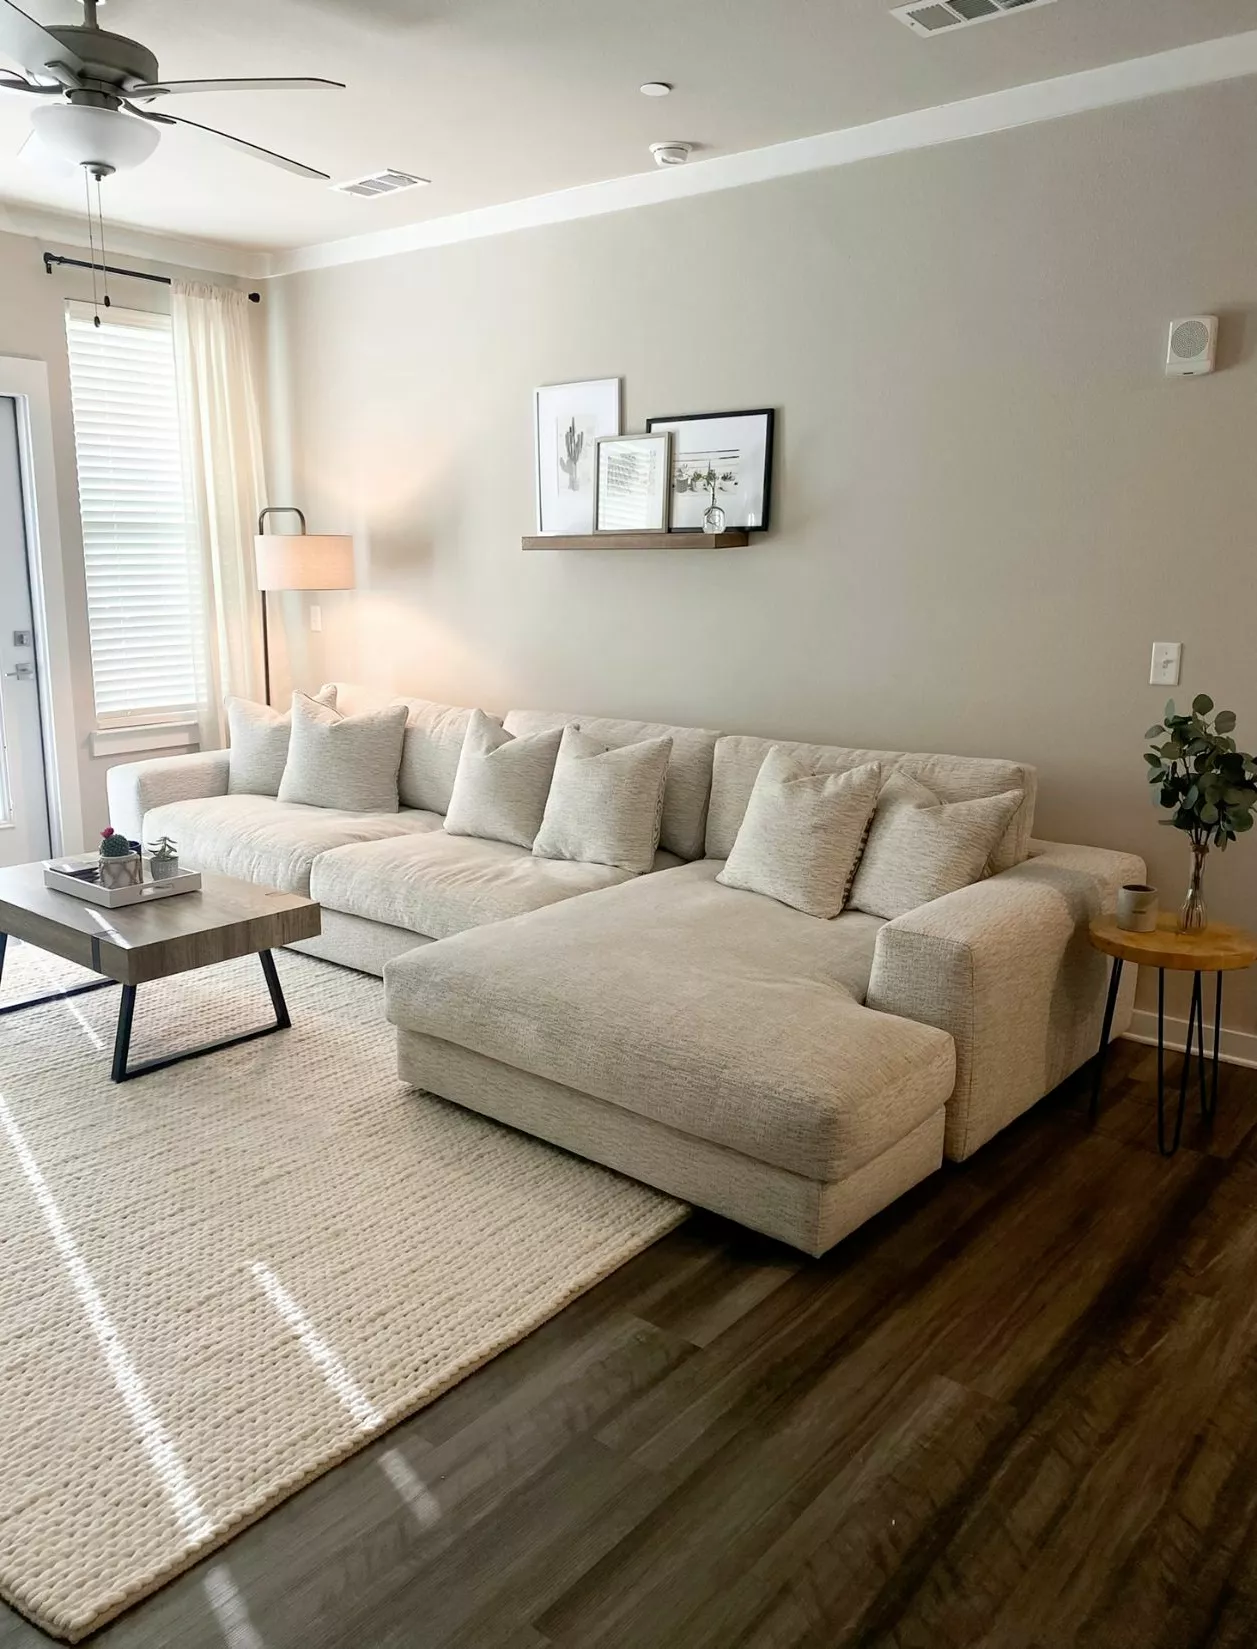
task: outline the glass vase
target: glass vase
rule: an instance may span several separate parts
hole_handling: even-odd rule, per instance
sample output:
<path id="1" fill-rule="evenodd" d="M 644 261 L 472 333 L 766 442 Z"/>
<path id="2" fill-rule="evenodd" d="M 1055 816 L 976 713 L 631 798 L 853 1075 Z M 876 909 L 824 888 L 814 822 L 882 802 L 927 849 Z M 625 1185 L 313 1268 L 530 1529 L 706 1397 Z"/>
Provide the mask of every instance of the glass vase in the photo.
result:
<path id="1" fill-rule="evenodd" d="M 704 513 L 702 520 L 703 532 L 712 535 L 717 535 L 723 532 L 725 528 L 725 511 L 713 501 Z"/>
<path id="2" fill-rule="evenodd" d="M 1207 844 L 1191 844 L 1192 864 L 1187 893 L 1179 912 L 1178 931 L 1182 933 L 1193 933 L 1202 931 L 1207 925 L 1208 919 L 1207 910 L 1203 894 L 1203 877 L 1206 858 L 1209 850 Z"/>

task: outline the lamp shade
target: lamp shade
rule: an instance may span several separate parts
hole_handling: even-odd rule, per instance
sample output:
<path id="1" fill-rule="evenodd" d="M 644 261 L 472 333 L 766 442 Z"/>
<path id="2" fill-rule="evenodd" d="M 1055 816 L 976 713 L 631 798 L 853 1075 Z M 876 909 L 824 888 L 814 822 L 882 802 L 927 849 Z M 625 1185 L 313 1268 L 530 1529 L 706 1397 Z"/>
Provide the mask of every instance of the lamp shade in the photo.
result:
<path id="1" fill-rule="evenodd" d="M 254 537 L 258 586 L 260 590 L 331 590 L 350 589 L 355 586 L 353 539 L 347 535 L 302 534 L 298 535 L 262 534 Z"/>

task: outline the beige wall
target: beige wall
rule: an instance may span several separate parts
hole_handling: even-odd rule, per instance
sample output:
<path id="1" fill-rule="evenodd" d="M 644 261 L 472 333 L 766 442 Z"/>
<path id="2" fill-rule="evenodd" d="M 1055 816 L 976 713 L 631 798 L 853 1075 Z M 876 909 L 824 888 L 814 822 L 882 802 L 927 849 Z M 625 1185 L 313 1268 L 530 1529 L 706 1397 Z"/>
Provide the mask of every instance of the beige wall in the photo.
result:
<path id="1" fill-rule="evenodd" d="M 292 635 L 300 677 L 351 676 L 458 701 L 575 707 L 840 742 L 1019 756 L 1041 767 L 1040 835 L 1140 850 L 1170 900 L 1186 879 L 1181 841 L 1158 827 L 1142 776 L 1141 737 L 1165 698 L 1146 681 L 1153 639 L 1184 642 L 1184 699 L 1204 688 L 1240 714 L 1240 735 L 1257 745 L 1252 638 L 1257 524 L 1257 195 L 1245 157 L 1257 153 L 1257 97 L 1245 81 L 938 149 L 618 215 L 286 279 L 271 307 L 287 368 L 295 491 L 317 528 L 357 533 L 366 589 L 322 599 L 325 636 Z M 624 376 L 627 430 L 654 414 L 772 405 L 780 409 L 773 533 L 738 553 L 521 554 L 518 539 L 533 526 L 531 391 L 539 383 L 613 374 Z M 1223 371 L 1208 380 L 1168 382 L 1161 371 L 1170 318 L 1221 310 Z M 1257 926 L 1257 844 L 1244 843 L 1208 872 L 1215 915 Z M 1254 996 L 1234 991 L 1229 1022 L 1252 1030 Z"/>
<path id="2" fill-rule="evenodd" d="M 86 256 L 84 249 L 0 232 L 0 355 L 39 359 L 48 366 L 61 534 L 68 607 L 67 616 L 74 658 L 73 681 L 76 744 L 82 794 L 82 821 L 67 821 L 67 829 L 80 823 L 85 839 L 91 840 L 106 821 L 105 774 L 117 761 L 140 759 L 134 755 L 108 759 L 92 757 L 89 742 L 95 723 L 67 350 L 64 326 L 64 305 L 68 298 L 87 299 L 92 295 L 90 274 L 62 267 L 46 275 L 42 258 L 44 248 L 78 258 Z M 148 282 L 113 280 L 112 300 L 129 308 L 169 312 L 169 288 Z M 246 286 L 250 283 L 221 276 L 209 276 L 185 266 L 122 255 L 114 261 L 149 272 L 209 279 L 219 284 Z"/>

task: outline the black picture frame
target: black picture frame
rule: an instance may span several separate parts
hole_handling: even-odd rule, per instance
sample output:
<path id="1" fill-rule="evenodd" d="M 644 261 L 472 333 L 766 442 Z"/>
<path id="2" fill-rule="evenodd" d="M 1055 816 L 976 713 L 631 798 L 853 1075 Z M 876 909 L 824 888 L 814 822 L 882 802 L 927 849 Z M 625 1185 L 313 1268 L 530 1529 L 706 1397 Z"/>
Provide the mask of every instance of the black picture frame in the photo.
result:
<path id="1" fill-rule="evenodd" d="M 673 434 L 673 464 L 685 457 L 685 426 L 699 424 L 718 424 L 724 421 L 759 419 L 764 421 L 763 464 L 759 492 L 762 504 L 759 521 L 737 520 L 727 511 L 725 529 L 731 531 L 766 531 L 770 528 L 774 452 L 775 408 L 760 408 L 739 411 L 656 416 L 646 419 L 646 431 L 651 434 L 662 428 L 671 429 Z M 675 490 L 672 497 L 672 531 L 702 531 L 701 525 L 681 524 L 678 520 L 679 514 L 677 496 Z M 717 444 L 713 433 L 712 444 Z"/>

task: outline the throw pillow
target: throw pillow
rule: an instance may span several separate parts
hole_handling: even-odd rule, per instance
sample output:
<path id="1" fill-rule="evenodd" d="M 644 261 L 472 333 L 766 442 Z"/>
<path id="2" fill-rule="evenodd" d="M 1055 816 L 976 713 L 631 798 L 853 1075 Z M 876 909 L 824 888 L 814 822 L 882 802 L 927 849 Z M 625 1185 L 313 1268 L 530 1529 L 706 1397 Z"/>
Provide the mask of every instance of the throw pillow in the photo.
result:
<path id="1" fill-rule="evenodd" d="M 884 786 L 851 894 L 852 908 L 890 920 L 981 879 L 1010 822 L 1025 797 L 1020 789 L 991 796 L 945 804 L 921 782 L 895 772 Z"/>
<path id="2" fill-rule="evenodd" d="M 658 845 L 672 740 L 665 735 L 613 748 L 570 725 L 564 728 L 541 827 L 532 848 L 536 856 L 609 865 L 639 874 L 651 870 Z"/>
<path id="3" fill-rule="evenodd" d="M 812 916 L 830 920 L 840 914 L 847 901 L 881 787 L 881 765 L 871 762 L 840 773 L 814 771 L 784 750 L 774 746 L 762 764 L 729 858 L 716 880 L 727 886 L 763 894 Z"/>
<path id="4" fill-rule="evenodd" d="M 563 729 L 516 739 L 484 712 L 475 710 L 466 734 L 443 827 L 450 833 L 497 840 L 531 849 L 543 818 Z"/>
<path id="5" fill-rule="evenodd" d="M 345 716 L 302 693 L 293 694 L 292 729 L 288 757 L 278 794 L 281 801 L 355 812 L 398 812 L 398 776 L 406 718 L 405 705 L 390 706 L 355 716 Z"/>
<path id="6" fill-rule="evenodd" d="M 291 710 L 282 714 L 269 706 L 229 695 L 224 701 L 229 731 L 229 794 L 277 795 L 283 777 L 288 751 L 292 721 Z M 337 704 L 336 685 L 328 685 L 313 697 L 317 703 L 335 709 Z"/>

